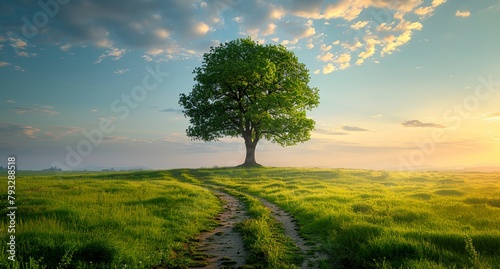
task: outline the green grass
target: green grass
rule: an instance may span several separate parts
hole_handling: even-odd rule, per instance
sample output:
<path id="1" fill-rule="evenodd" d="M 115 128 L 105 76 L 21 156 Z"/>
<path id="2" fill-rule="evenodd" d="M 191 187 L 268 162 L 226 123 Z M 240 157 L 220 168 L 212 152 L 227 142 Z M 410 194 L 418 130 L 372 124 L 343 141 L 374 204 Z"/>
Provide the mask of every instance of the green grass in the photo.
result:
<path id="1" fill-rule="evenodd" d="M 126 265 L 130 268 L 150 268 L 154 266 L 186 266 L 189 262 L 189 239 L 214 225 L 213 217 L 220 209 L 220 204 L 216 197 L 209 192 L 197 186 L 176 181 L 172 178 L 152 172 L 145 173 L 85 174 L 65 174 L 56 178 L 52 176 L 23 176 L 21 171 L 17 181 L 17 221 L 16 238 L 18 263 L 14 264 L 7 260 L 5 255 L 1 256 L 0 267 L 21 268 L 34 268 L 38 265 L 43 268 L 122 268 Z M 6 254 L 6 244 L 1 244 L 0 251 Z M 6 218 L 2 218 L 2 227 L 6 226 Z M 4 217 L 6 213 L 4 208 L 1 213 Z"/>
<path id="2" fill-rule="evenodd" d="M 330 266 L 334 268 L 500 268 L 500 173 L 456 173 L 434 172 L 410 173 L 343 169 L 329 170 L 282 168 L 239 169 L 204 169 L 190 171 L 190 176 L 204 181 L 261 197 L 275 203 L 293 215 L 301 226 L 300 232 L 310 240 L 323 244 L 323 250 L 330 255 Z"/>
<path id="3" fill-rule="evenodd" d="M 190 264 L 191 247 L 190 240 L 201 231 L 213 228 L 213 217 L 221 207 L 216 197 L 203 187 L 217 185 L 245 199 L 252 219 L 238 225 L 253 256 L 249 262 L 260 268 L 292 267 L 299 262 L 293 258 L 293 246 L 283 237 L 279 226 L 259 202 L 246 194 L 267 199 L 292 214 L 300 226 L 300 232 L 308 240 L 322 245 L 322 249 L 330 257 L 327 268 L 500 268 L 500 173 L 396 172 L 344 169 L 330 169 L 263 168 L 182 169 L 165 171 L 115 172 L 80 174 L 20 173 L 17 181 L 18 223 L 16 234 L 18 264 L 10 264 L 5 257 L 6 244 L 0 245 L 0 267 L 18 268 L 122 268 L 126 263 L 128 268 L 184 268 Z M 7 218 L 0 218 L 2 234 L 5 239 Z M 6 202 L 5 191 L 0 198 Z M 6 210 L 2 209 L 1 214 L 5 216 Z"/>
<path id="4" fill-rule="evenodd" d="M 284 236 L 284 230 L 281 223 L 279 223 L 272 217 L 269 209 L 263 205 L 258 199 L 234 190 L 224 190 L 232 195 L 236 196 L 246 204 L 248 214 L 250 215 L 250 218 L 238 224 L 237 229 L 243 236 L 244 243 L 249 250 L 251 254 L 246 262 L 251 266 L 255 268 L 272 268 L 276 269 L 297 268 L 303 260 L 302 255 L 299 250 L 289 238 Z"/>

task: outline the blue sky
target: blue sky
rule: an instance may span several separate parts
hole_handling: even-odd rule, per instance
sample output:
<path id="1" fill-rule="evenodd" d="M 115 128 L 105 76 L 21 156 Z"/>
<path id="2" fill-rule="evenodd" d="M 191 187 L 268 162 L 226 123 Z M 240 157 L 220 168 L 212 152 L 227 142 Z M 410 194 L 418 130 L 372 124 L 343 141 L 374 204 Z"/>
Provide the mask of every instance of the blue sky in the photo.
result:
<path id="1" fill-rule="evenodd" d="M 299 1 L 185 0 L 155 1 L 42 0 L 1 2 L 0 7 L 0 151 L 2 156 L 17 155 L 20 169 L 43 169 L 54 165 L 67 169 L 79 169 L 94 165 L 110 167 L 141 166 L 156 168 L 230 166 L 242 163 L 244 159 L 243 139 L 223 139 L 217 142 L 192 141 L 184 134 L 188 124 L 178 104 L 179 93 L 188 93 L 194 84 L 192 70 L 201 64 L 201 56 L 211 47 L 226 41 L 249 36 L 262 43 L 282 44 L 295 53 L 311 72 L 311 85 L 320 89 L 321 105 L 308 114 L 318 123 L 310 141 L 287 149 L 262 140 L 257 147 L 257 162 L 270 166 L 343 167 L 410 170 L 417 169 L 500 165 L 500 58 L 498 26 L 500 22 L 500 1 L 412 0 Z"/>

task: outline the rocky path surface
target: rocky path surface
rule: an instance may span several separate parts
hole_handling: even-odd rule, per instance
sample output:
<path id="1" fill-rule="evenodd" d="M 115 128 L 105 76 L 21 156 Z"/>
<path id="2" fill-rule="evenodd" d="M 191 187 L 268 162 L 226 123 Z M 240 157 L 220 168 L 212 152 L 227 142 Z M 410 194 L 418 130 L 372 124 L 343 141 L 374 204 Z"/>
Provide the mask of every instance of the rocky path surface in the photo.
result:
<path id="1" fill-rule="evenodd" d="M 212 190 L 220 200 L 224 202 L 223 212 L 218 215 L 217 218 L 221 225 L 210 231 L 202 233 L 196 238 L 198 242 L 197 251 L 204 253 L 204 263 L 207 264 L 190 268 L 239 268 L 243 266 L 247 255 L 241 235 L 234 230 L 234 225 L 248 218 L 245 209 L 245 205 L 235 197 L 223 192 Z"/>

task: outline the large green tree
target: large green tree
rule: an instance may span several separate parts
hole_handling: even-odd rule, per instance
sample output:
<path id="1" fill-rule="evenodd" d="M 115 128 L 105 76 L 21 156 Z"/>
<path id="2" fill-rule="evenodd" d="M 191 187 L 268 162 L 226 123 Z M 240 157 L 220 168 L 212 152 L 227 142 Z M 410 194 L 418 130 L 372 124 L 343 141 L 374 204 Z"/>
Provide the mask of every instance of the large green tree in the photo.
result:
<path id="1" fill-rule="evenodd" d="M 214 141 L 226 136 L 243 138 L 246 146 L 246 157 L 243 165 L 257 165 L 255 157 L 255 150 L 258 143 L 262 138 L 285 147 L 310 140 L 310 133 L 314 129 L 315 121 L 306 116 L 306 111 L 319 106 L 319 96 L 318 89 L 309 87 L 308 84 L 310 79 L 308 70 L 293 53 L 281 45 L 265 45 L 259 44 L 249 38 L 245 38 L 223 43 L 216 47 L 211 47 L 209 52 L 204 54 L 202 65 L 193 71 L 196 83 L 189 95 L 181 94 L 179 103 L 183 108 L 183 112 L 190 120 L 190 125 L 186 131 L 188 136 L 198 140 L 209 141 Z"/>

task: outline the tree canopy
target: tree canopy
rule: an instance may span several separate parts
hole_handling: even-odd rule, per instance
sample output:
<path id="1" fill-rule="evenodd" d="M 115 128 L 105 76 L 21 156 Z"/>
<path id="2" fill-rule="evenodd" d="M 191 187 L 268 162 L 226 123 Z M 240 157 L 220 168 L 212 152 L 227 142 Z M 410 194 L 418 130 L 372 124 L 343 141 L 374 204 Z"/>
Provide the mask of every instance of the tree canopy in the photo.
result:
<path id="1" fill-rule="evenodd" d="M 245 38 L 223 43 L 216 47 L 211 47 L 209 52 L 204 54 L 202 65 L 194 69 L 196 83 L 189 95 L 181 94 L 179 103 L 183 108 L 184 115 L 189 117 L 190 125 L 186 131 L 188 136 L 198 140 L 209 141 L 215 141 L 225 136 L 234 137 L 244 137 L 247 153 L 244 165 L 255 165 L 255 148 L 261 138 L 283 146 L 290 146 L 310 139 L 310 133 L 314 129 L 315 121 L 306 116 L 306 112 L 319 105 L 319 96 L 318 89 L 309 87 L 309 72 L 305 65 L 299 62 L 293 52 L 289 51 L 282 45 L 265 45 L 259 44 L 249 38 Z"/>

